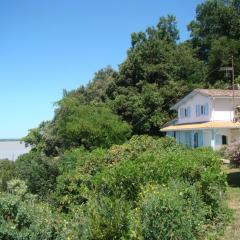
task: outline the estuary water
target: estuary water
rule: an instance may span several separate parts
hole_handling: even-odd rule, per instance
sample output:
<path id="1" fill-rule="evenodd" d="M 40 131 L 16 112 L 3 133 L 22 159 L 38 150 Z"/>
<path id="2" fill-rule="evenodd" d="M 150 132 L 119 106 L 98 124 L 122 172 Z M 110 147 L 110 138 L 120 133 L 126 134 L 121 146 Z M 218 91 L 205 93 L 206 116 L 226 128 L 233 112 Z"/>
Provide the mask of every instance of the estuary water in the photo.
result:
<path id="1" fill-rule="evenodd" d="M 30 147 L 26 148 L 24 143 L 20 143 L 20 141 L 0 141 L 0 159 L 3 159 L 16 160 L 18 157 L 19 156 L 30 151 Z"/>

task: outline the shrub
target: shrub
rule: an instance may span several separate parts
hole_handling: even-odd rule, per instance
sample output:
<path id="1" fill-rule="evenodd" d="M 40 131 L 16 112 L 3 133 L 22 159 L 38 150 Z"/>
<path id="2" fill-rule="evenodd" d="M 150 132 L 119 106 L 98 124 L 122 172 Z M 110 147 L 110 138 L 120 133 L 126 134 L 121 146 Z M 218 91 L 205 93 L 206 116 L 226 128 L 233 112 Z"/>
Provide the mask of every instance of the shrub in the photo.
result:
<path id="1" fill-rule="evenodd" d="M 55 225 L 55 217 L 48 205 L 36 202 L 35 197 L 30 194 L 26 193 L 26 186 L 22 181 L 16 180 L 12 180 L 8 185 L 8 192 L 11 192 L 13 194 L 7 193 L 0 193 L 0 239 L 29 240 L 48 240 L 52 239 L 56 233 L 54 225 Z"/>
<path id="2" fill-rule="evenodd" d="M 60 222 L 61 226 L 58 224 L 58 234 L 56 240 L 61 239 L 102 240 L 127 239 L 123 237 L 127 237 L 128 227 L 128 213 L 130 210 L 130 204 L 120 199 L 111 199 L 104 196 L 94 195 L 87 203 L 80 206 L 76 206 L 72 208 L 70 213 L 68 214 L 68 218 Z"/>
<path id="3" fill-rule="evenodd" d="M 84 239 L 95 240 L 108 240 L 119 239 L 127 233 L 127 229 L 128 223 L 127 216 L 129 209 L 129 205 L 125 202 L 119 199 L 112 199 L 105 197 L 101 196 L 97 196 L 96 198 L 90 200 L 85 207 L 85 216 L 86 220 L 84 228 L 85 228 Z"/>
<path id="4" fill-rule="evenodd" d="M 88 149 L 100 147 L 107 148 L 114 144 L 121 144 L 127 140 L 131 135 L 131 127 L 126 122 L 122 121 L 120 117 L 112 112 L 110 109 L 104 106 L 97 106 L 82 104 L 80 103 L 79 99 L 71 98 L 67 97 L 59 102 L 58 103 L 59 107 L 56 111 L 56 115 L 54 121 L 54 123 L 56 134 L 61 140 L 63 149 L 69 149 L 75 147 L 83 146 Z"/>
<path id="5" fill-rule="evenodd" d="M 158 232 L 173 231 L 176 236 L 183 236 L 175 239 L 189 239 L 193 236 L 198 240 L 204 229 L 203 225 L 212 226 L 224 220 L 225 214 L 223 203 L 226 187 L 226 178 L 221 169 L 221 162 L 215 152 L 209 148 L 195 149 L 188 149 L 179 145 L 171 138 L 155 138 L 144 136 L 134 137 L 128 142 L 120 146 L 114 146 L 108 150 L 97 149 L 89 152 L 81 148 L 66 152 L 59 161 L 59 167 L 61 175 L 57 177 L 57 185 L 55 196 L 57 206 L 71 218 L 64 229 L 69 229 L 69 235 L 74 239 L 141 239 L 156 239 Z M 164 225 L 166 222 L 166 229 L 162 230 L 161 216 L 155 218 L 155 222 L 151 222 L 151 217 L 155 210 L 164 213 L 164 207 L 169 203 L 173 212 L 168 216 L 164 216 Z M 174 217 L 177 225 L 173 227 L 167 224 Z M 151 223 L 155 228 L 155 233 L 151 232 Z M 189 219 L 189 223 L 182 223 L 183 219 Z M 150 186 L 153 186 L 154 190 L 151 194 Z M 178 190 L 182 192 L 182 196 L 177 194 Z M 167 239 L 171 239 L 169 234 Z"/>
<path id="6" fill-rule="evenodd" d="M 130 222 L 129 239 L 135 239 L 168 240 L 170 239 L 175 240 L 181 239 L 190 240 L 199 239 L 205 231 L 204 224 L 205 223 L 206 207 L 195 187 L 187 184 L 176 182 L 171 182 L 168 187 L 151 184 L 144 187 L 140 195 L 138 206 L 130 216 Z"/>
<path id="7" fill-rule="evenodd" d="M 224 157 L 228 158 L 231 162 L 233 164 L 239 166 L 240 164 L 240 140 L 236 141 L 235 141 L 231 143 L 225 148 L 224 153 Z"/>
<path id="8" fill-rule="evenodd" d="M 15 162 L 7 160 L 0 160 L 0 192 L 2 191 L 6 191 L 7 185 L 7 181 L 8 181 L 16 177 Z"/>
<path id="9" fill-rule="evenodd" d="M 221 163 L 216 154 L 210 149 L 184 149 L 173 145 L 171 151 L 165 148 L 157 148 L 156 149 L 147 148 L 145 152 L 138 154 L 136 151 L 133 159 L 131 151 L 128 159 L 128 153 L 125 153 L 125 160 L 120 161 L 105 168 L 100 172 L 97 173 L 92 179 L 93 188 L 105 195 L 117 197 L 118 198 L 123 197 L 128 201 L 136 201 L 137 197 L 142 185 L 146 185 L 150 182 L 155 182 L 161 184 L 167 184 L 170 180 L 175 179 L 182 181 L 186 181 L 192 184 L 198 184 L 198 188 L 201 193 L 204 200 L 209 206 L 211 210 L 211 217 L 213 218 L 218 207 L 223 198 L 226 186 L 226 178 L 221 169 Z M 160 142 L 163 140 L 153 140 L 153 142 Z"/>
<path id="10" fill-rule="evenodd" d="M 96 149 L 91 152 L 87 151 L 81 148 L 70 151 L 67 151 L 60 159 L 58 163 L 58 167 L 61 174 L 57 179 L 57 185 L 56 189 L 54 193 L 54 198 L 58 207 L 63 211 L 67 212 L 69 208 L 73 205 L 78 205 L 87 202 L 87 196 L 85 196 L 84 188 L 89 187 L 90 179 L 106 165 L 105 156 L 107 150 L 100 149 Z"/>
<path id="11" fill-rule="evenodd" d="M 19 157 L 16 161 L 16 166 L 17 176 L 21 179 L 25 181 L 27 185 L 30 192 L 34 194 L 38 194 L 42 199 L 48 198 L 50 194 L 55 188 L 56 182 L 56 178 L 58 175 L 58 171 L 56 161 L 52 158 L 48 158 L 41 154 L 37 152 L 30 152 Z"/>

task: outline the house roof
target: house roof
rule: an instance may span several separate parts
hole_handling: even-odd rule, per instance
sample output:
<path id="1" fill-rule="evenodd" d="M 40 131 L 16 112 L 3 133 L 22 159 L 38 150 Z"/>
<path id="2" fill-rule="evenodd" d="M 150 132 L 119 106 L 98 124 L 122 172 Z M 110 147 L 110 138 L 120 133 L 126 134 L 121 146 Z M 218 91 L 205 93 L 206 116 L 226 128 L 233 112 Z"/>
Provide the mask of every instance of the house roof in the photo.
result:
<path id="1" fill-rule="evenodd" d="M 173 109 L 177 109 L 180 104 L 186 101 L 190 98 L 197 94 L 200 94 L 207 97 L 225 98 L 229 98 L 233 97 L 233 90 L 215 89 L 195 89 L 179 101 L 173 106 L 171 107 L 172 111 Z M 240 98 L 240 90 L 234 90 L 234 95 L 236 98 Z"/>
<path id="2" fill-rule="evenodd" d="M 194 91 L 203 95 L 213 97 L 233 97 L 233 90 L 214 89 L 195 89 Z M 234 96 L 236 97 L 240 97 L 240 90 L 234 90 Z"/>
<path id="3" fill-rule="evenodd" d="M 240 122 L 236 122 L 213 121 L 209 122 L 196 123 L 182 124 L 178 124 L 165 127 L 159 130 L 163 132 L 172 131 L 181 131 L 199 129 L 220 129 L 218 128 L 225 129 L 239 129 L 240 127 Z"/>

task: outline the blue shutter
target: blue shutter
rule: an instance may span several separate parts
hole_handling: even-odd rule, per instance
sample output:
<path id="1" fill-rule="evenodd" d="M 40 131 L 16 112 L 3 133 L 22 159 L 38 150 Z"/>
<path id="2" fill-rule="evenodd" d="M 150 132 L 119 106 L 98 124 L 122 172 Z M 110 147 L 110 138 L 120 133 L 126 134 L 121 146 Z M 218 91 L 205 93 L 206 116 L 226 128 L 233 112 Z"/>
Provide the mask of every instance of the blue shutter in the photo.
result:
<path id="1" fill-rule="evenodd" d="M 204 131 L 200 130 L 198 132 L 198 146 L 201 147 L 203 146 L 203 132 Z"/>
<path id="2" fill-rule="evenodd" d="M 201 108 L 200 110 L 201 106 L 200 105 L 196 105 L 196 116 L 200 116 L 200 113 L 201 111 L 200 112 Z"/>
<path id="3" fill-rule="evenodd" d="M 188 107 L 187 110 L 187 116 L 190 117 L 191 117 L 191 107 Z"/>
<path id="4" fill-rule="evenodd" d="M 194 130 L 191 130 L 191 147 L 194 148 Z"/>
<path id="5" fill-rule="evenodd" d="M 206 115 L 210 114 L 209 113 L 208 103 L 206 103 L 204 107 L 204 114 Z"/>
<path id="6" fill-rule="evenodd" d="M 169 137 L 174 137 L 174 132 L 173 131 L 169 131 L 165 134 Z"/>
<path id="7" fill-rule="evenodd" d="M 176 131 L 176 142 L 179 143 L 180 143 L 180 132 L 178 131 Z"/>
<path id="8" fill-rule="evenodd" d="M 183 112 L 184 114 L 183 109 L 183 108 L 180 108 L 180 118 L 183 118 Z"/>

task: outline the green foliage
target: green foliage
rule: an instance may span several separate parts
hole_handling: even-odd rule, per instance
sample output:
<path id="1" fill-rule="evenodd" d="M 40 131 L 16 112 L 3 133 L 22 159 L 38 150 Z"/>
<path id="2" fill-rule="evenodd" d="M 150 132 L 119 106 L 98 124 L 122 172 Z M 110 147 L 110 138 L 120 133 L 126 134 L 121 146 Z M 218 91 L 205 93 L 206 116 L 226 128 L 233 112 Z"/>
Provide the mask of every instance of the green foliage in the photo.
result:
<path id="1" fill-rule="evenodd" d="M 127 216 L 129 209 L 129 207 L 127 203 L 118 199 L 111 199 L 106 197 L 98 196 L 94 199 L 89 201 L 85 207 L 85 211 L 84 215 L 85 221 L 85 228 L 84 235 L 83 239 L 100 240 L 106 240 L 121 239 L 127 232 L 128 221 Z"/>
<path id="2" fill-rule="evenodd" d="M 234 56 L 235 60 L 235 71 L 239 73 L 240 69 L 240 61 L 239 56 L 240 50 L 240 46 L 239 42 L 240 36 L 238 29 L 240 28 L 240 21 L 239 0 L 234 1 L 214 0 L 208 0 L 198 6 L 196 12 L 196 20 L 192 21 L 189 25 L 189 29 L 191 32 L 191 42 L 194 48 L 198 50 L 198 54 L 200 58 L 204 60 L 207 64 L 208 70 L 209 72 L 207 81 L 208 80 L 210 84 L 215 84 L 220 80 L 224 80 L 228 82 L 229 78 L 223 79 L 223 73 L 219 72 L 220 65 L 229 66 L 231 56 Z"/>
<path id="3" fill-rule="evenodd" d="M 96 72 L 94 77 L 92 81 L 91 80 L 85 89 L 84 97 L 85 95 L 86 102 L 91 103 L 98 104 L 101 102 L 106 102 L 108 98 L 107 94 L 107 90 L 111 83 L 112 84 L 116 78 L 117 74 L 117 72 L 113 70 L 109 65 L 108 67 L 107 67 Z"/>
<path id="4" fill-rule="evenodd" d="M 153 135 L 159 134 L 159 128 L 174 116 L 169 110 L 169 107 L 185 94 L 194 88 L 204 86 L 202 78 L 205 73 L 205 67 L 202 61 L 197 60 L 195 51 L 188 43 L 180 44 L 176 43 L 178 36 L 175 19 L 172 15 L 165 18 L 161 18 L 158 22 L 157 27 L 147 28 L 146 32 L 136 33 L 132 34 L 132 46 L 128 51 L 127 59 L 120 65 L 119 74 L 116 80 L 109 88 L 107 92 L 109 96 L 112 100 L 111 104 L 114 111 L 120 115 L 133 126 L 133 133 L 138 134 L 149 133 Z"/>
<path id="5" fill-rule="evenodd" d="M 60 108 L 57 115 L 55 119 L 55 127 L 57 134 L 62 140 L 62 144 L 64 149 L 68 149 L 72 147 L 77 147 L 81 145 L 88 149 L 96 147 L 101 147 L 105 148 L 109 147 L 113 144 L 120 144 L 127 140 L 130 135 L 131 131 L 130 126 L 126 122 L 122 122 L 120 118 L 116 115 L 111 112 L 108 108 L 100 106 L 96 106 L 84 105 L 80 104 L 74 99 L 63 99 L 60 104 Z"/>
<path id="6" fill-rule="evenodd" d="M 145 32 L 133 33 L 126 60 L 121 64 L 118 72 L 108 67 L 97 72 L 88 85 L 69 92 L 65 91 L 62 99 L 56 103 L 55 115 L 52 121 L 44 122 L 37 128 L 30 131 L 23 141 L 32 147 L 31 152 L 22 156 L 14 163 L 7 161 L 0 161 L 0 190 L 5 192 L 0 194 L 0 239 L 102 239 L 130 239 L 134 240 L 161 239 L 200 239 L 219 223 L 224 222 L 226 214 L 224 202 L 226 186 L 226 178 L 221 169 L 221 163 L 216 153 L 209 149 L 187 149 L 179 145 L 171 138 L 159 138 L 161 126 L 176 116 L 169 107 L 196 87 L 228 87 L 228 78 L 224 78 L 222 72 L 218 71 L 221 66 L 229 66 L 229 57 L 234 56 L 236 75 L 240 72 L 240 47 L 239 42 L 240 0 L 208 0 L 197 7 L 196 19 L 190 23 L 191 39 L 179 44 L 179 34 L 174 16 L 161 17 L 156 26 L 147 28 Z M 37 199 L 48 200 L 51 206 L 38 202 Z M 128 141 L 132 133 L 142 136 L 134 136 Z M 141 135 L 157 135 L 157 138 Z M 29 195 L 26 185 L 30 191 Z"/>
<path id="7" fill-rule="evenodd" d="M 175 239 L 198 239 L 207 231 L 207 225 L 217 224 L 225 219 L 225 212 L 224 199 L 226 187 L 226 179 L 221 170 L 221 163 L 217 155 L 210 149 L 188 149 L 176 144 L 173 138 L 154 138 L 146 136 L 134 136 L 130 141 L 122 145 L 114 146 L 108 150 L 97 149 L 89 152 L 81 148 L 66 152 L 59 161 L 59 167 L 61 174 L 57 179 L 57 187 L 55 193 L 55 199 L 58 209 L 72 217 L 68 224 L 73 224 L 70 235 L 78 236 L 79 239 L 118 239 L 122 237 L 137 239 L 163 239 L 155 237 L 166 235 L 166 239 L 172 239 L 164 232 L 172 233 Z M 171 215 L 165 206 L 169 206 L 172 210 Z M 78 221 L 77 227 L 71 222 Z M 159 214 L 162 218 L 157 218 L 155 214 Z M 175 217 L 174 224 L 170 221 Z M 157 192 L 148 189 L 154 188 Z M 154 232 L 151 223 L 155 227 Z M 184 222 L 183 218 L 189 220 Z"/>
<path id="8" fill-rule="evenodd" d="M 181 239 L 192 240 L 201 238 L 203 233 L 205 230 L 204 223 L 207 210 L 205 205 L 202 201 L 200 196 L 195 187 L 190 185 L 171 182 L 168 187 L 160 185 L 156 185 L 152 184 L 145 187 L 140 194 L 139 205 L 136 209 L 132 210 L 134 214 L 130 215 L 130 220 L 134 222 L 130 225 L 130 239 L 150 239 L 154 240 Z"/>
<path id="9" fill-rule="evenodd" d="M 5 160 L 0 160 L 0 192 L 2 191 L 6 191 L 7 187 L 7 182 L 12 179 L 16 177 L 16 174 L 15 165 L 13 161 Z"/>
<path id="10" fill-rule="evenodd" d="M 61 141 L 57 135 L 56 135 L 54 126 L 53 122 L 42 122 L 39 126 L 39 127 L 29 130 L 29 131 L 28 135 L 23 138 L 22 139 L 26 146 L 30 146 L 31 147 L 31 151 L 40 153 L 42 152 L 47 155 L 53 156 L 58 155 L 60 150 L 59 149 L 61 146 Z"/>
<path id="11" fill-rule="evenodd" d="M 91 177 L 101 170 L 106 164 L 105 156 L 106 150 L 100 149 L 93 150 L 92 152 L 87 151 L 82 148 L 68 151 L 60 158 L 58 165 L 61 175 L 57 179 L 57 186 L 54 194 L 56 203 L 59 208 L 63 211 L 67 211 L 72 206 L 81 204 L 86 202 L 88 198 L 85 186 L 89 186 Z"/>
<path id="12" fill-rule="evenodd" d="M 48 199 L 49 195 L 55 188 L 56 178 L 58 174 L 58 171 L 55 159 L 45 157 L 45 156 L 38 152 L 30 152 L 19 157 L 16 161 L 16 171 L 19 178 L 25 181 L 31 193 L 37 194 L 44 199 Z"/>
<path id="13" fill-rule="evenodd" d="M 225 176 L 221 173 L 221 164 L 216 155 L 211 149 L 199 149 L 195 150 L 187 149 L 183 149 L 172 142 L 172 139 L 164 139 L 154 140 L 148 137 L 142 137 L 136 142 L 140 142 L 144 150 L 144 143 L 148 143 L 145 146 L 145 151 L 134 151 L 134 156 L 130 149 L 136 147 L 134 140 L 130 142 L 128 148 L 122 148 L 123 152 L 117 152 L 117 156 L 125 156 L 120 161 L 105 168 L 93 177 L 93 184 L 95 189 L 103 194 L 117 198 L 123 198 L 129 201 L 136 201 L 138 195 L 142 185 L 146 185 L 150 182 L 155 182 L 159 184 L 166 184 L 173 179 L 177 179 L 181 181 L 186 181 L 197 186 L 202 196 L 205 203 L 210 207 L 209 218 L 213 218 L 217 215 L 220 208 L 221 208 L 220 203 L 222 202 L 225 190 L 226 182 Z M 113 162 L 115 161 L 115 155 L 113 155 L 113 160 L 108 154 L 108 161 Z M 150 141 L 152 145 L 148 145 Z"/>
<path id="14" fill-rule="evenodd" d="M 25 239 L 38 240 L 47 240 L 53 239 L 55 233 L 54 224 L 55 218 L 50 208 L 45 204 L 40 203 L 36 202 L 34 197 L 26 193 L 26 186 L 23 182 L 16 180 L 9 182 L 9 193 L 0 193 L 0 239 L 7 239 L 21 240 Z"/>

